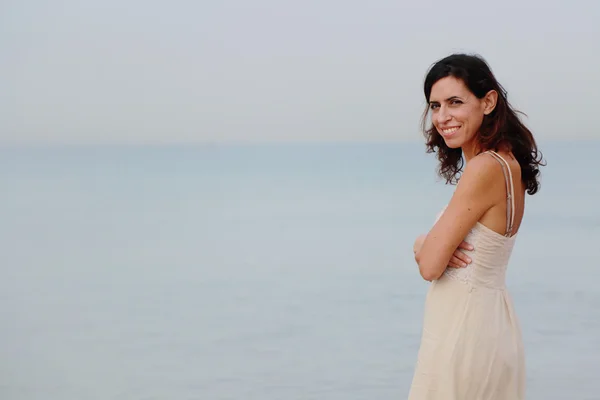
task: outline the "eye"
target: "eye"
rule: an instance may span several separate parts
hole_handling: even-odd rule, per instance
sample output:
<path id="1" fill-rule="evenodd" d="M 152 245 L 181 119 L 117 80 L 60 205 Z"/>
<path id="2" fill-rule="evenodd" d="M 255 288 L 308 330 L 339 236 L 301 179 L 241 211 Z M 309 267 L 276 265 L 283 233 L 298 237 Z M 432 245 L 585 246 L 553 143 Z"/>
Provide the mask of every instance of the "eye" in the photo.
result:
<path id="1" fill-rule="evenodd" d="M 431 103 L 430 105 L 430 109 L 433 110 L 437 109 L 438 107 L 439 109 L 439 104 L 435 103 Z"/>
<path id="2" fill-rule="evenodd" d="M 451 105 L 456 105 L 463 104 L 463 102 L 462 101 L 457 99 L 454 99 L 450 101 Z"/>

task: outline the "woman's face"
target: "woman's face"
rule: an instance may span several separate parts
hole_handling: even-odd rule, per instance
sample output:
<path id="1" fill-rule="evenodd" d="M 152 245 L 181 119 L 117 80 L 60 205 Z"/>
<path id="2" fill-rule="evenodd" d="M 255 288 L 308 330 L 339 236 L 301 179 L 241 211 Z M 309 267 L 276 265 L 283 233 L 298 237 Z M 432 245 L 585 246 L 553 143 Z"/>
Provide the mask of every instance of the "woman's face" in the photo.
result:
<path id="1" fill-rule="evenodd" d="M 497 92 L 491 91 L 482 99 L 477 98 L 468 88 L 463 81 L 449 75 L 437 81 L 432 87 L 429 104 L 430 106 L 432 123 L 438 132 L 443 138 L 447 146 L 451 148 L 457 148 L 473 144 L 477 138 L 478 133 L 483 121 L 484 115 L 489 114 L 496 105 Z"/>

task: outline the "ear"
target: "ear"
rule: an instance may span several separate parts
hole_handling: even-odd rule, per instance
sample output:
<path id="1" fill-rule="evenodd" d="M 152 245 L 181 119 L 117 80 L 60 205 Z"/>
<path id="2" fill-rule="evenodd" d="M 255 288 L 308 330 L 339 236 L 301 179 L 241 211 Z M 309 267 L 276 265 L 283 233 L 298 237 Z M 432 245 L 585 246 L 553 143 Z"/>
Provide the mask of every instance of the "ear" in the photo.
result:
<path id="1" fill-rule="evenodd" d="M 484 97 L 482 100 L 483 101 L 484 111 L 484 115 L 488 115 L 495 109 L 497 102 L 498 97 L 498 93 L 494 90 L 490 90 Z"/>

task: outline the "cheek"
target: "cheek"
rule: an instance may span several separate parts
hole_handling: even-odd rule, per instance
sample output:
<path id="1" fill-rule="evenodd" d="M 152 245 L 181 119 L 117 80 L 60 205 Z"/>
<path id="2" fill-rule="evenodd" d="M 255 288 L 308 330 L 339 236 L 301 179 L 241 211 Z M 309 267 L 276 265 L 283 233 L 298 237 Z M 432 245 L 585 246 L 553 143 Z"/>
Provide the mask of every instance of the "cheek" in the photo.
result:
<path id="1" fill-rule="evenodd" d="M 464 120 L 468 125 L 468 129 L 471 131 L 478 131 L 483 121 L 483 114 L 478 111 L 480 110 L 470 110 L 467 114 L 466 112 L 464 116 Z"/>
<path id="2" fill-rule="evenodd" d="M 483 115 L 476 115 L 472 117 L 470 122 L 471 128 L 472 129 L 475 131 L 479 131 L 479 130 L 481 127 L 483 120 Z"/>

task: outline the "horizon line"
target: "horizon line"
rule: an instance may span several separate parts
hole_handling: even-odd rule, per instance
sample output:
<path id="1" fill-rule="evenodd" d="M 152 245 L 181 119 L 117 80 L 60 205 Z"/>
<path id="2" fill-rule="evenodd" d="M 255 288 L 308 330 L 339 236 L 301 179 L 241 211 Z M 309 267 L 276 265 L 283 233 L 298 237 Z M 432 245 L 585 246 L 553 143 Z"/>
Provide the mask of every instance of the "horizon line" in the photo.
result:
<path id="1" fill-rule="evenodd" d="M 29 148 L 87 148 L 120 147 L 126 148 L 137 147 L 237 147 L 269 146 L 273 145 L 280 146 L 311 146 L 320 145 L 324 146 L 337 145 L 382 145 L 389 144 L 393 145 L 400 144 L 425 144 L 424 140 L 419 140 L 414 138 L 406 139 L 367 139 L 321 140 L 250 140 L 212 141 L 129 141 L 62 142 L 47 141 L 33 142 L 0 142 L 0 149 Z M 600 138 L 558 138 L 535 138 L 538 145 L 542 143 L 579 143 L 600 142 Z"/>

